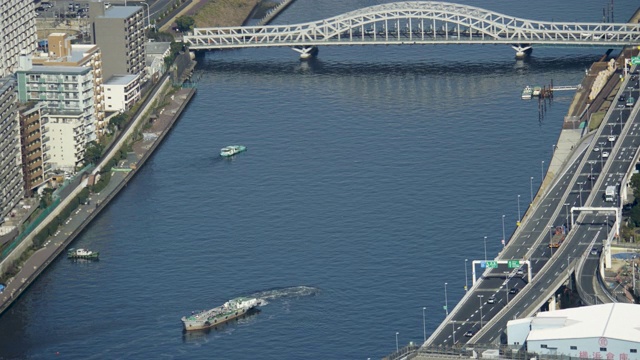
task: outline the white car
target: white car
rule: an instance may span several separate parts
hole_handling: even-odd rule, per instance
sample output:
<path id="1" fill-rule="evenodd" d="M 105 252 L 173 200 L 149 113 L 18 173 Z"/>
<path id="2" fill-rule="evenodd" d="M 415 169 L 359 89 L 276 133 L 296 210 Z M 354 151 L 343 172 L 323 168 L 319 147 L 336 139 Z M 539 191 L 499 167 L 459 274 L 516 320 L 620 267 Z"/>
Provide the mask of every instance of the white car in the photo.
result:
<path id="1" fill-rule="evenodd" d="M 593 151 L 595 152 L 599 152 L 600 150 L 600 148 L 598 147 L 594 147 Z"/>
<path id="2" fill-rule="evenodd" d="M 605 151 L 603 151 L 601 156 L 603 157 L 601 158 L 608 158 L 609 156 L 609 152 Z"/>
<path id="3" fill-rule="evenodd" d="M 614 142 L 616 140 L 616 136 L 613 135 L 609 135 L 607 139 L 609 140 L 607 141 Z"/>

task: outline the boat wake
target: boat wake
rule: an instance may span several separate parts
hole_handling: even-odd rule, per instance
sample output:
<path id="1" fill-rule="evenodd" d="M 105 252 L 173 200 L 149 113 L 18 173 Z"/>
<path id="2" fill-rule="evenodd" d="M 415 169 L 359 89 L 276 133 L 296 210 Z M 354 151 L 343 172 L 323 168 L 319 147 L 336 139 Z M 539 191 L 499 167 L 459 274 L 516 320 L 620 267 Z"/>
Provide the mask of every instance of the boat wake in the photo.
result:
<path id="1" fill-rule="evenodd" d="M 311 296 L 315 296 L 320 293 L 320 289 L 314 287 L 306 286 L 296 286 L 294 287 L 276 288 L 259 291 L 248 296 L 253 297 L 261 299 L 266 301 L 270 301 L 285 298 L 295 298 Z"/>

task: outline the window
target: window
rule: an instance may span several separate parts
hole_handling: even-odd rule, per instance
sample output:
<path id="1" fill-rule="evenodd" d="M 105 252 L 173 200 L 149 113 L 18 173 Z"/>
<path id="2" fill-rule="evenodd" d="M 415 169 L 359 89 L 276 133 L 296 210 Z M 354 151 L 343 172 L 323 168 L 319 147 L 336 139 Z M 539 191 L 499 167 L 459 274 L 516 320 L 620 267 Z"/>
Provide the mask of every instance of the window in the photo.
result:
<path id="1" fill-rule="evenodd" d="M 546 349 L 547 347 L 547 345 L 545 344 L 541 344 L 541 348 Z"/>
<path id="2" fill-rule="evenodd" d="M 637 349 L 630 349 L 630 352 L 633 353 L 637 353 Z"/>
<path id="3" fill-rule="evenodd" d="M 577 350 L 577 346 L 570 346 L 570 349 L 573 350 Z"/>
<path id="4" fill-rule="evenodd" d="M 605 347 L 600 347 L 600 351 L 607 351 L 607 348 Z"/>

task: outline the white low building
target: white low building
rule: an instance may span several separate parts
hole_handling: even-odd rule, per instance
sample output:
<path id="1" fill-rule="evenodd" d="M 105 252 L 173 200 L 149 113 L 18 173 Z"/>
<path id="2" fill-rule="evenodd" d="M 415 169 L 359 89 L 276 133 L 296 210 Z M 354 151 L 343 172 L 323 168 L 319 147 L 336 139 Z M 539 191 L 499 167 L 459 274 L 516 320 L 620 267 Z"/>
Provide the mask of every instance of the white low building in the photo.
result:
<path id="1" fill-rule="evenodd" d="M 538 313 L 535 317 L 509 321 L 507 327 L 508 344 L 512 346 L 526 346 L 527 351 L 543 355 L 561 355 L 584 359 L 631 360 L 640 360 L 640 305 L 632 304 L 615 303 L 583 307 Z"/>
<path id="2" fill-rule="evenodd" d="M 113 75 L 104 83 L 105 109 L 106 112 L 122 112 L 127 111 L 136 104 L 135 103 L 141 99 L 140 86 L 140 75 Z"/>

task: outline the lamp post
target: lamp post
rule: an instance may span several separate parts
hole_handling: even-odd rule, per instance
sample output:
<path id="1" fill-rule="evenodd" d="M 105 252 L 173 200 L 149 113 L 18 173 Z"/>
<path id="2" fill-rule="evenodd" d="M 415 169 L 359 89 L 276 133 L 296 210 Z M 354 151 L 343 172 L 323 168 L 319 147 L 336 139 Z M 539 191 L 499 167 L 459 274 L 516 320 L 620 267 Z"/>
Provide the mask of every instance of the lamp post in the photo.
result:
<path id="1" fill-rule="evenodd" d="M 150 28 L 150 10 L 149 5 L 144 1 L 139 2 L 147 6 L 147 27 L 145 28 Z"/>
<path id="2" fill-rule="evenodd" d="M 484 236 L 484 258 L 486 262 L 487 260 L 487 246 L 486 242 L 487 240 L 487 236 Z"/>
<path id="3" fill-rule="evenodd" d="M 579 192 L 580 205 L 581 207 L 583 206 L 582 193 L 582 186 L 585 184 L 581 182 L 581 183 L 578 184 L 580 185 Z"/>
<path id="4" fill-rule="evenodd" d="M 397 332 L 395 333 L 396 339 L 396 352 L 400 351 L 399 350 L 398 338 L 399 332 Z"/>
<path id="5" fill-rule="evenodd" d="M 520 196 L 518 193 L 517 197 L 518 213 L 518 225 L 521 219 L 520 204 Z"/>
<path id="6" fill-rule="evenodd" d="M 448 306 L 447 289 L 447 282 L 444 283 L 445 289 L 445 309 L 446 315 L 447 317 L 449 313 L 448 310 Z"/>
<path id="7" fill-rule="evenodd" d="M 542 160 L 541 163 L 541 184 L 544 180 L 544 160 Z"/>
<path id="8" fill-rule="evenodd" d="M 593 164 L 590 160 L 589 164 L 590 166 L 590 176 L 589 176 L 591 183 L 591 189 L 593 189 Z"/>
<path id="9" fill-rule="evenodd" d="M 549 238 L 550 240 L 549 246 L 550 250 L 550 258 L 552 257 L 553 253 L 553 247 L 552 238 L 553 226 L 550 226 Z"/>
<path id="10" fill-rule="evenodd" d="M 467 267 L 468 259 L 465 259 L 465 291 L 468 291 L 468 272 Z"/>
<path id="11" fill-rule="evenodd" d="M 534 203 L 533 202 L 533 178 L 535 177 L 530 177 L 530 197 L 531 199 L 530 204 Z"/>
<path id="12" fill-rule="evenodd" d="M 423 332 L 424 342 L 426 342 L 426 319 L 425 315 L 426 307 L 424 307 L 422 308 L 423 320 Z"/>
<path id="13" fill-rule="evenodd" d="M 505 227 L 505 215 L 502 215 L 502 236 L 503 234 L 502 241 L 503 247 L 504 247 L 506 242 Z"/>
<path id="14" fill-rule="evenodd" d="M 505 282 L 506 299 L 506 305 L 508 305 L 509 299 L 509 292 L 508 283 L 509 279 L 508 276 Z"/>
<path id="15" fill-rule="evenodd" d="M 480 328 L 482 328 L 483 308 L 483 300 L 482 302 L 483 295 L 478 295 L 478 296 L 480 303 Z"/>

